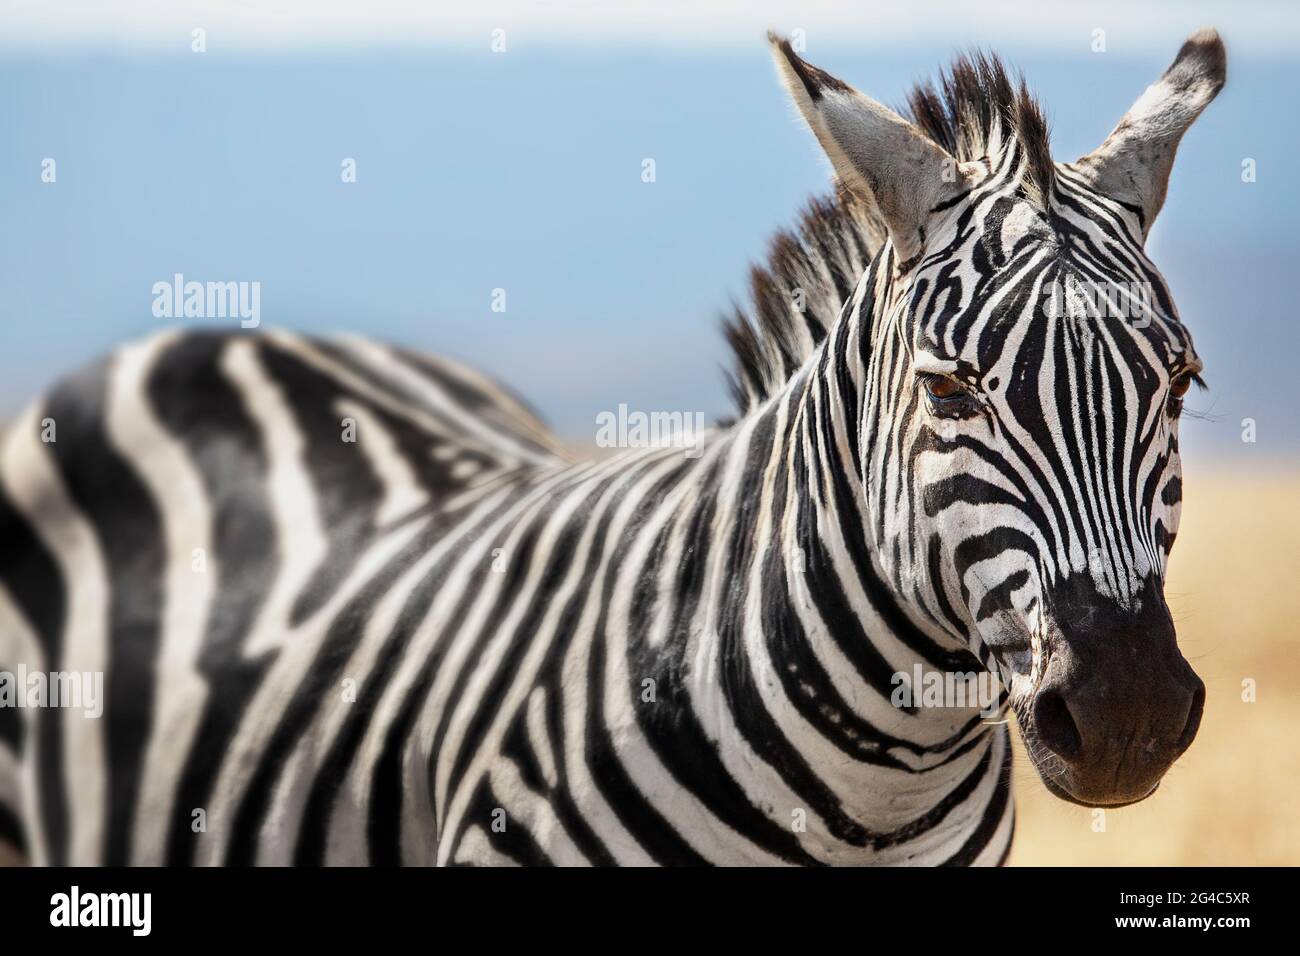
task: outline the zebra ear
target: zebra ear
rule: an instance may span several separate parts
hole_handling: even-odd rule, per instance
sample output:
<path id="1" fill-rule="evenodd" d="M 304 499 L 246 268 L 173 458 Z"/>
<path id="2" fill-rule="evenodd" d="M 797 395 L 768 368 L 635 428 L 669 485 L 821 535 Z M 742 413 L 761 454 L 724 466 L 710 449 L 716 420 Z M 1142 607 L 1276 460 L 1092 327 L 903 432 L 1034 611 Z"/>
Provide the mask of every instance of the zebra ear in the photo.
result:
<path id="1" fill-rule="evenodd" d="M 783 82 L 832 163 L 838 178 L 845 186 L 877 206 L 901 260 L 912 258 L 923 246 L 925 224 L 933 208 L 960 189 L 964 176 L 956 161 L 948 153 L 896 113 L 834 77 L 799 58 L 788 41 L 768 33 L 777 67 Z"/>
<path id="2" fill-rule="evenodd" d="M 1208 28 L 1191 35 L 1162 76 L 1144 92 L 1100 147 L 1077 161 L 1076 167 L 1101 194 L 1141 209 L 1142 225 L 1144 239 L 1163 205 L 1175 154 L 1183 134 L 1224 86 L 1226 74 L 1226 50 L 1217 32 Z"/>

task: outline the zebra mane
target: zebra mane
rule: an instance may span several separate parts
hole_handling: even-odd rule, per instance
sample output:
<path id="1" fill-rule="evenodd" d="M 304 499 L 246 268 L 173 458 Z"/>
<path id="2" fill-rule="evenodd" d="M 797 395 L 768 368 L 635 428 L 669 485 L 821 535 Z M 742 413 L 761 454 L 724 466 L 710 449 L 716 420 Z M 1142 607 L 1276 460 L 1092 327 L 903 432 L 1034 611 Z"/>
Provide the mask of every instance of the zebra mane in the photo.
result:
<path id="1" fill-rule="evenodd" d="M 884 245 L 885 229 L 872 203 L 840 187 L 832 195 L 811 198 L 794 229 L 778 231 L 771 241 L 767 265 L 753 265 L 749 276 L 751 312 L 735 304 L 724 322 L 724 334 L 733 351 L 734 364 L 727 383 L 742 416 L 779 391 L 825 337 L 873 256 Z"/>
<path id="2" fill-rule="evenodd" d="M 733 367 L 726 377 L 741 416 L 779 391 L 825 337 L 865 269 L 886 238 L 886 231 L 872 201 L 839 186 L 832 195 L 811 199 L 793 229 L 782 229 L 773 237 L 766 265 L 755 265 L 750 272 L 750 312 L 735 304 L 724 322 L 724 333 L 733 353 Z M 975 52 L 958 56 L 935 83 L 921 82 L 911 91 L 900 113 L 959 162 L 975 161 L 1016 147 L 1024 153 L 1027 171 L 1021 186 L 1026 197 L 1044 207 L 1051 192 L 1054 175 L 1047 122 L 1021 77 L 1014 81 L 997 55 Z"/>
<path id="3" fill-rule="evenodd" d="M 960 163 L 1003 155 L 1007 149 L 1018 147 L 1026 159 L 1027 170 L 1022 187 L 1027 197 L 1045 207 L 1052 190 L 1055 171 L 1050 148 L 1048 126 L 1041 109 L 1021 76 L 1013 80 L 998 56 L 977 51 L 957 56 L 948 70 L 940 74 L 938 87 L 929 81 L 918 84 L 909 95 L 903 115 Z"/>

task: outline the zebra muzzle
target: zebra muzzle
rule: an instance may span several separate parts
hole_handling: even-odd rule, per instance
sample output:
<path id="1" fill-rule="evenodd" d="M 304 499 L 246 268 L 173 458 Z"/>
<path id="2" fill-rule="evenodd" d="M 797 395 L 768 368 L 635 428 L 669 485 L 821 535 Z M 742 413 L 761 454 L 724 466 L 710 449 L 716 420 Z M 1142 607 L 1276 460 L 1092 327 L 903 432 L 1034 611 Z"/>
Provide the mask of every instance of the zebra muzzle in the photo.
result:
<path id="1" fill-rule="evenodd" d="M 1090 615 L 1088 628 L 1055 627 L 1048 639 L 1052 646 L 1042 678 L 1022 712 L 1031 754 L 1049 790 L 1068 800 L 1090 806 L 1116 807 L 1139 801 L 1154 792 L 1168 768 L 1190 747 L 1200 725 L 1206 688 L 1178 649 L 1173 622 L 1159 594 L 1149 594 L 1138 613 L 1111 608 L 1104 613 Z"/>

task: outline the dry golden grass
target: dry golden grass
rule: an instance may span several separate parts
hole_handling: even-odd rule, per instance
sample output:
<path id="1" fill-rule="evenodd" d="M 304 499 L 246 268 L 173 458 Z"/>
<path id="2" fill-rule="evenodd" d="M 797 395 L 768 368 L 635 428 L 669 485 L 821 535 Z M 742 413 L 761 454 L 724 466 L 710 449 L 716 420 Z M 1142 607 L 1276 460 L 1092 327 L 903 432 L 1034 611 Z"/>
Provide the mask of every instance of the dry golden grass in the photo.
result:
<path id="1" fill-rule="evenodd" d="M 1047 794 L 1020 749 L 1013 778 L 1019 816 L 1011 865 L 1300 865 L 1300 644 L 1295 637 L 1300 618 L 1300 475 L 1228 473 L 1202 477 L 1194 471 L 1185 478 L 1185 501 L 1179 538 L 1172 557 L 1167 596 L 1176 621 L 1182 650 L 1207 684 L 1207 705 L 1197 740 L 1167 776 L 1158 793 L 1142 804 L 1104 814 L 1104 832 L 1095 832 L 1094 811 L 1068 804 Z M 1243 680 L 1255 681 L 1256 703 L 1243 702 Z"/>

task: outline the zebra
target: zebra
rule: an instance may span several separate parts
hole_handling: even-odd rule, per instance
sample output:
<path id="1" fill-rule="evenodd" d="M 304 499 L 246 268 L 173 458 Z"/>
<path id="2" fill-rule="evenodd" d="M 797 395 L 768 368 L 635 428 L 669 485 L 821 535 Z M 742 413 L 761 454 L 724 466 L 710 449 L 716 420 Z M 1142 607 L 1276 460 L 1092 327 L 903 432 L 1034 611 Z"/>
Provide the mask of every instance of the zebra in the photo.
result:
<path id="1" fill-rule="evenodd" d="M 708 431 L 696 456 L 672 447 L 630 449 L 596 461 L 571 454 L 511 391 L 462 365 L 359 337 L 169 329 L 128 345 L 62 381 L 9 425 L 0 452 L 0 668 L 43 673 L 103 673 L 103 717 L 64 707 L 0 708 L 0 828 L 34 864 L 779 865 L 987 865 L 1006 861 L 1014 830 L 1008 714 L 1015 714 L 1030 761 L 1051 793 L 1084 806 L 1115 807 L 1146 798 L 1197 733 L 1205 687 L 1179 652 L 1162 585 L 1182 503 L 1177 416 L 1203 365 L 1145 248 L 1181 136 L 1225 83 L 1225 51 L 1217 33 L 1198 31 L 1097 150 L 1072 163 L 1053 162 L 1038 104 L 995 56 L 973 52 L 912 92 L 901 115 L 802 59 L 788 41 L 769 35 L 780 78 L 835 169 L 835 190 L 813 202 L 752 275 L 752 306 L 726 319 L 737 414 Z M 929 674 L 995 676 L 992 703 L 896 697 Z M 1153 290 L 1126 319 L 1090 314 L 1083 294 L 1106 283 Z"/>

